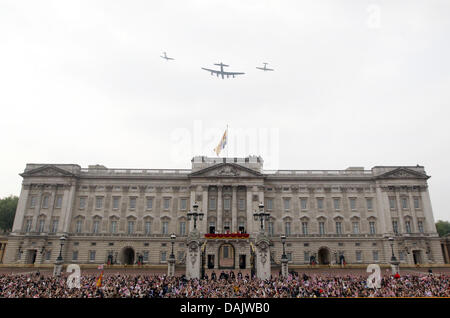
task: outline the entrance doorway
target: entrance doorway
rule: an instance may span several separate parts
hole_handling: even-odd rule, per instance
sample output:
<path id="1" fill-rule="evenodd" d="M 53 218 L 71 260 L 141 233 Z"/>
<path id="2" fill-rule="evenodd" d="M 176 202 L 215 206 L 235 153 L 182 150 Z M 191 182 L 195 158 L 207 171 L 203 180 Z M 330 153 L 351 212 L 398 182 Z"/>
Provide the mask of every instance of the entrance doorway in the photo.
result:
<path id="1" fill-rule="evenodd" d="M 319 249 L 318 254 L 318 258 L 319 264 L 323 264 L 326 265 L 330 263 L 330 252 L 328 248 L 324 247 L 323 247 Z"/>
<path id="2" fill-rule="evenodd" d="M 27 264 L 34 264 L 36 260 L 37 252 L 37 250 L 28 250 L 27 260 Z"/>
<path id="3" fill-rule="evenodd" d="M 246 267 L 246 256 L 244 253 L 243 255 L 239 255 L 239 268 L 241 269 L 245 269 Z"/>
<path id="4" fill-rule="evenodd" d="M 133 265 L 134 263 L 135 253 L 133 248 L 129 247 L 125 247 L 122 251 L 122 264 Z"/>
<path id="5" fill-rule="evenodd" d="M 419 250 L 414 250 L 413 253 L 414 264 L 421 264 L 422 262 L 421 251 Z"/>
<path id="6" fill-rule="evenodd" d="M 232 244 L 224 244 L 220 246 L 219 251 L 219 268 L 226 268 L 233 269 L 235 266 L 234 248 Z"/>
<path id="7" fill-rule="evenodd" d="M 214 263 L 215 259 L 215 255 L 211 254 L 212 255 L 208 255 L 208 264 L 207 262 L 208 269 L 213 269 L 215 264 L 214 265 L 215 261 Z"/>

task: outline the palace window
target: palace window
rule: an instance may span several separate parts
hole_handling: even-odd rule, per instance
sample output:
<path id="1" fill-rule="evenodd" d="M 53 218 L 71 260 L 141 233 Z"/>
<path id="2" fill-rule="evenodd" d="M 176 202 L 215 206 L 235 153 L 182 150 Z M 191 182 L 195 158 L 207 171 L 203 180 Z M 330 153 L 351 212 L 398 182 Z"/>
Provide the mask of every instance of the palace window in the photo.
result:
<path id="1" fill-rule="evenodd" d="M 349 200 L 350 204 L 350 208 L 352 211 L 356 210 L 356 198 L 350 198 Z"/>
<path id="2" fill-rule="evenodd" d="M 395 210 L 396 208 L 396 199 L 394 197 L 390 197 L 389 200 L 389 205 L 391 210 Z"/>
<path id="3" fill-rule="evenodd" d="M 76 233 L 81 233 L 82 229 L 82 220 L 77 220 L 76 225 Z"/>
<path id="4" fill-rule="evenodd" d="M 338 234 L 342 234 L 342 223 L 338 221 L 337 223 L 336 221 L 336 233 Z"/>
<path id="5" fill-rule="evenodd" d="M 409 220 L 408 220 L 406 221 L 405 222 L 406 232 L 409 233 L 411 233 L 411 224 Z"/>
<path id="6" fill-rule="evenodd" d="M 396 234 L 398 234 L 398 221 L 394 220 L 392 222 L 393 228 L 393 232 Z"/>
<path id="7" fill-rule="evenodd" d="M 323 210 L 323 198 L 317 198 L 317 204 L 318 210 Z"/>
<path id="8" fill-rule="evenodd" d="M 59 223 L 58 219 L 54 219 L 52 223 L 51 233 L 52 231 L 52 233 L 56 233 L 58 228 L 58 223 Z"/>
<path id="9" fill-rule="evenodd" d="M 151 233 L 151 223 L 150 221 L 146 221 L 145 224 L 145 233 L 146 235 L 150 235 Z"/>
<path id="10" fill-rule="evenodd" d="M 48 208 L 49 197 L 48 196 L 44 196 L 43 199 L 42 208 Z"/>
<path id="11" fill-rule="evenodd" d="M 273 209 L 273 199 L 269 198 L 271 199 L 267 199 L 267 210 L 270 211 Z"/>
<path id="12" fill-rule="evenodd" d="M 72 254 L 72 259 L 73 261 L 77 261 L 78 259 L 78 251 L 73 251 Z"/>
<path id="13" fill-rule="evenodd" d="M 287 255 L 288 261 L 291 262 L 292 260 L 292 252 L 288 252 L 286 253 Z"/>
<path id="14" fill-rule="evenodd" d="M 111 221 L 111 233 L 117 233 L 117 221 Z"/>
<path id="15" fill-rule="evenodd" d="M 163 203 L 164 205 L 163 206 L 164 210 L 169 210 L 170 206 L 170 198 L 164 198 Z"/>
<path id="16" fill-rule="evenodd" d="M 119 202 L 120 198 L 118 197 L 113 197 L 113 209 L 115 210 L 119 209 Z"/>
<path id="17" fill-rule="evenodd" d="M 99 221 L 97 220 L 96 219 L 93 223 L 93 233 L 98 233 L 99 229 Z"/>
<path id="18" fill-rule="evenodd" d="M 423 221 L 418 221 L 418 228 L 420 233 L 424 233 Z"/>
<path id="19" fill-rule="evenodd" d="M 136 197 L 130 197 L 130 209 L 134 210 L 136 207 Z"/>
<path id="20" fill-rule="evenodd" d="M 362 260 L 362 252 L 360 251 L 356 251 L 356 260 L 357 262 L 361 262 Z"/>
<path id="21" fill-rule="evenodd" d="M 353 234 L 359 234 L 359 222 L 354 222 L 352 223 L 353 229 Z"/>
<path id="22" fill-rule="evenodd" d="M 89 259 L 91 262 L 95 261 L 96 253 L 97 252 L 92 250 L 90 251 L 89 252 Z"/>
<path id="23" fill-rule="evenodd" d="M 216 210 L 216 198 L 214 197 L 210 197 L 209 202 L 209 209 L 212 210 Z"/>
<path id="24" fill-rule="evenodd" d="M 291 234 L 291 223 L 289 222 L 285 222 L 285 234 L 286 236 L 290 236 Z"/>
<path id="25" fill-rule="evenodd" d="M 401 199 L 402 205 L 402 209 L 407 209 L 408 207 L 408 201 L 406 197 L 402 197 Z"/>
<path id="26" fill-rule="evenodd" d="M 168 223 L 169 222 L 165 221 L 163 222 L 162 223 L 162 234 L 167 235 L 168 233 Z"/>
<path id="27" fill-rule="evenodd" d="M 245 200 L 242 198 L 241 198 L 238 200 L 239 210 L 243 211 L 241 210 L 245 210 Z"/>
<path id="28" fill-rule="evenodd" d="M 44 219 L 40 219 L 39 221 L 38 232 L 44 232 L 44 227 L 45 221 Z"/>
<path id="29" fill-rule="evenodd" d="M 149 251 L 144 251 L 143 256 L 143 261 L 148 262 L 149 258 Z"/>
<path id="30" fill-rule="evenodd" d="M 30 208 L 35 208 L 36 204 L 36 196 L 32 196 L 30 202 Z"/>
<path id="31" fill-rule="evenodd" d="M 180 201 L 180 210 L 186 210 L 187 208 L 187 199 L 185 198 L 181 198 Z"/>
<path id="32" fill-rule="evenodd" d="M 302 210 L 306 210 L 307 208 L 307 198 L 301 198 L 301 208 Z"/>
<path id="33" fill-rule="evenodd" d="M 269 221 L 268 224 L 268 231 L 270 236 L 274 236 L 274 223 L 271 221 Z"/>
<path id="34" fill-rule="evenodd" d="M 370 223 L 369 221 L 369 226 L 370 234 L 376 234 L 376 231 L 375 222 L 371 221 Z"/>
<path id="35" fill-rule="evenodd" d="M 379 259 L 379 252 L 377 251 L 373 251 L 373 261 L 377 262 Z"/>
<path id="36" fill-rule="evenodd" d="M 334 198 L 333 201 L 334 205 L 334 209 L 336 210 L 340 210 L 340 199 L 338 198 Z"/>
<path id="37" fill-rule="evenodd" d="M 367 210 L 371 211 L 372 209 L 373 211 L 373 202 L 372 198 L 366 198 Z"/>
<path id="38" fill-rule="evenodd" d="M 79 200 L 79 209 L 84 209 L 86 205 L 86 197 L 80 197 Z"/>
<path id="39" fill-rule="evenodd" d="M 179 235 L 181 236 L 185 236 L 186 234 L 186 222 L 180 222 L 179 225 Z"/>
<path id="40" fill-rule="evenodd" d="M 320 235 L 324 235 L 325 233 L 325 223 L 323 222 L 319 222 L 319 233 Z"/>
<path id="41" fill-rule="evenodd" d="M 146 206 L 147 210 L 151 210 L 153 205 L 153 199 L 151 198 L 147 198 L 146 202 Z"/>
<path id="42" fill-rule="evenodd" d="M 134 221 L 128 221 L 128 234 L 133 234 L 134 232 Z"/>
<path id="43" fill-rule="evenodd" d="M 58 196 L 57 195 L 56 200 L 55 208 L 59 208 L 57 209 L 61 208 L 62 204 L 62 196 Z"/>
<path id="44" fill-rule="evenodd" d="M 285 198 L 283 199 L 284 205 L 284 210 L 286 211 L 290 210 L 290 200 L 289 198 Z"/>
<path id="45" fill-rule="evenodd" d="M 51 251 L 50 250 L 46 252 L 45 258 L 48 262 L 51 258 Z"/>
<path id="46" fill-rule="evenodd" d="M 96 209 L 101 209 L 103 206 L 103 197 L 96 197 Z"/>
<path id="47" fill-rule="evenodd" d="M 310 255 L 308 251 L 305 251 L 304 254 L 304 262 L 309 263 L 310 259 Z"/>
<path id="48" fill-rule="evenodd" d="M 414 208 L 416 209 L 420 209 L 420 202 L 418 197 L 414 197 Z"/>
<path id="49" fill-rule="evenodd" d="M 230 198 L 224 198 L 224 210 L 230 210 L 231 200 Z"/>
<path id="50" fill-rule="evenodd" d="M 302 222 L 302 233 L 305 235 L 309 234 L 308 233 L 308 222 Z"/>
<path id="51" fill-rule="evenodd" d="M 167 257 L 165 256 L 167 256 L 167 252 L 166 251 L 162 251 L 161 254 L 161 262 L 166 262 Z"/>

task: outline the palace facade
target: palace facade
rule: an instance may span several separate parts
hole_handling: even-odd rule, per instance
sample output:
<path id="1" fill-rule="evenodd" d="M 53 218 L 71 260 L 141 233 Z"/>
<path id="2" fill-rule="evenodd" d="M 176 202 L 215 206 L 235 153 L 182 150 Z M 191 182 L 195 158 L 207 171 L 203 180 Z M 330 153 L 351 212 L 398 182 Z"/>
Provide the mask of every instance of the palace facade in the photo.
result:
<path id="1" fill-rule="evenodd" d="M 3 261 L 7 264 L 53 264 L 61 251 L 65 263 L 132 264 L 138 262 L 151 265 L 166 264 L 171 252 L 171 234 L 175 234 L 174 252 L 178 265 L 184 264 L 186 257 L 186 239 L 193 226 L 193 220 L 188 220 L 187 214 L 197 202 L 204 219 L 197 221 L 197 227 L 202 235 L 205 268 L 250 268 L 254 240 L 261 226 L 260 220 L 255 220 L 254 215 L 261 203 L 270 217 L 262 223 L 271 240 L 271 262 L 279 265 L 282 252 L 281 234 L 286 236 L 285 249 L 290 265 L 304 265 L 313 261 L 320 264 L 353 263 L 389 263 L 392 253 L 392 246 L 388 238 L 393 236 L 393 252 L 401 263 L 413 264 L 444 263 L 440 241 L 436 231 L 427 182 L 428 176 L 422 166 L 377 166 L 368 171 L 358 167 L 351 167 L 344 170 L 264 170 L 262 157 L 251 156 L 244 158 L 212 158 L 199 156 L 192 159 L 192 168 L 184 170 L 166 169 L 111 169 L 98 165 L 83 168 L 74 164 L 27 164 L 24 172 L 21 192 L 12 232 L 9 236 Z M 63 235 L 66 239 L 61 249 L 60 240 Z"/>

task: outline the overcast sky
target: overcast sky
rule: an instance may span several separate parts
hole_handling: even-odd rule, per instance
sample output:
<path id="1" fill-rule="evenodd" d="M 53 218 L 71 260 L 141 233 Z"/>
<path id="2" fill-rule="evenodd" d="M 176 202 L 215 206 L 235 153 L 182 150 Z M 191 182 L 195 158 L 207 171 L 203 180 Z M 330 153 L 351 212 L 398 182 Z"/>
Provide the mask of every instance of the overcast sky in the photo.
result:
<path id="1" fill-rule="evenodd" d="M 21 178 L 18 174 L 24 170 L 26 163 L 75 163 L 85 167 L 90 164 L 102 164 L 112 168 L 190 168 L 192 155 L 215 156 L 212 150 L 229 124 L 229 156 L 259 154 L 266 160 L 265 169 L 344 169 L 350 166 L 363 166 L 367 169 L 377 165 L 424 165 L 431 178 L 429 183 L 435 218 L 450 220 L 449 199 L 450 119 L 450 1 L 293 1 L 231 0 L 166 1 L 0 1 L 0 136 L 1 140 L 0 171 L 0 197 L 20 194 Z M 200 67 L 214 68 L 217 62 L 229 64 L 228 70 L 246 72 L 244 76 L 222 80 L 204 71 Z M 236 138 L 249 133 L 248 144 L 266 144 L 255 148 L 244 146 Z M 266 61 L 276 72 L 265 72 L 255 69 Z M 163 51 L 176 60 L 167 62 L 159 57 Z"/>

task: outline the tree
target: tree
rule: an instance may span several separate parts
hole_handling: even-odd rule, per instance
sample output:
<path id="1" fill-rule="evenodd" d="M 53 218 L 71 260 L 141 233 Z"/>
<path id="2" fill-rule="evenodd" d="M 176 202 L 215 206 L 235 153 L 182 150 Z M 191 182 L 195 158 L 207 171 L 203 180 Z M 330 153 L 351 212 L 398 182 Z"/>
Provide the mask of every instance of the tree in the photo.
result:
<path id="1" fill-rule="evenodd" d="M 438 220 L 436 223 L 436 228 L 438 233 L 440 237 L 442 237 L 450 233 L 450 222 L 441 220 Z"/>
<path id="2" fill-rule="evenodd" d="M 6 231 L 10 231 L 12 228 L 14 220 L 16 210 L 18 202 L 18 197 L 16 196 L 12 196 L 11 194 L 11 196 L 0 199 L 0 230 Z"/>

